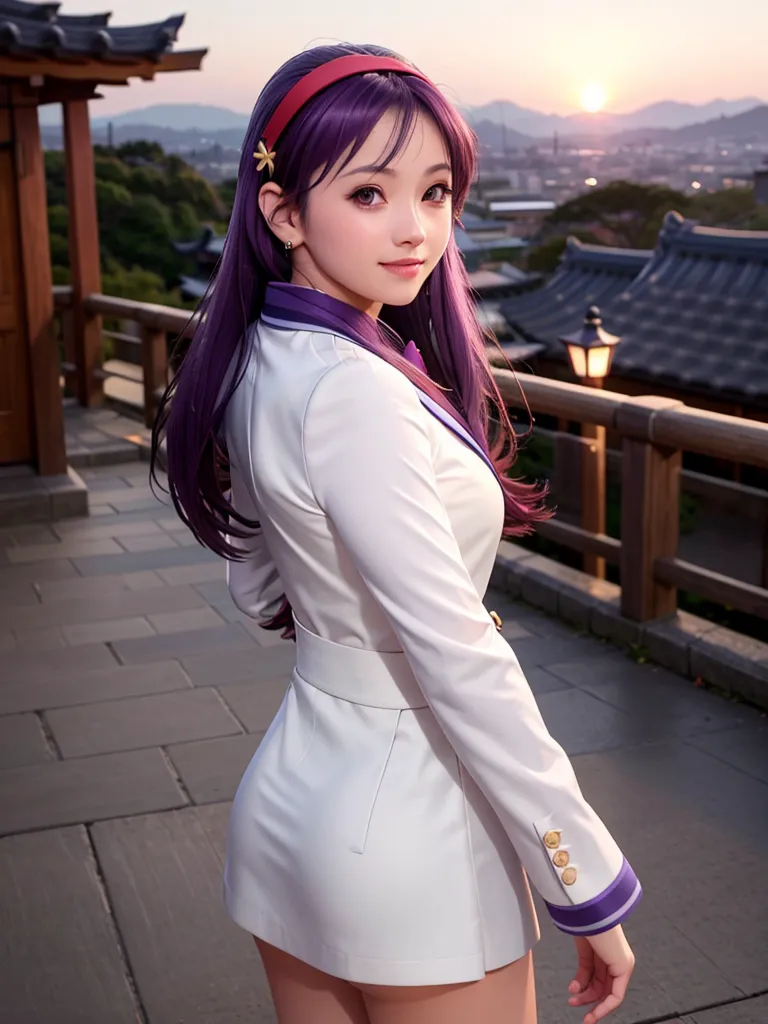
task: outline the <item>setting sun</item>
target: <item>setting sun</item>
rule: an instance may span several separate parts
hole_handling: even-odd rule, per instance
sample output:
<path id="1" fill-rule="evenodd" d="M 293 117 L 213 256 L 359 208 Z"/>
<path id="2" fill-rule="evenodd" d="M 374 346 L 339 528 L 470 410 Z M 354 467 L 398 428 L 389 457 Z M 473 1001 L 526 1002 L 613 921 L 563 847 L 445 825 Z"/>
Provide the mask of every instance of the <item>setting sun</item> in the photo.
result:
<path id="1" fill-rule="evenodd" d="M 595 113 L 601 110 L 605 106 L 606 100 L 606 91 L 601 85 L 593 83 L 586 86 L 581 90 L 580 100 L 582 108 L 589 113 Z"/>

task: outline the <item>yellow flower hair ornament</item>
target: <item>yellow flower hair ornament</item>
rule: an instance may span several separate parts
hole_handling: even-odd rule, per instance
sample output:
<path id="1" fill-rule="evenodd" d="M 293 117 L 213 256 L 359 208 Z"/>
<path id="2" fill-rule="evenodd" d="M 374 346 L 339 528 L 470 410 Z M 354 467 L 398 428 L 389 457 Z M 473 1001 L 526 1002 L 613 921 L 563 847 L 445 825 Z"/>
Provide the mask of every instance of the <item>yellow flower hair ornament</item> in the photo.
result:
<path id="1" fill-rule="evenodd" d="M 276 155 L 275 151 L 268 151 L 265 145 L 264 140 L 260 140 L 257 149 L 254 153 L 254 158 L 258 161 L 257 166 L 257 171 L 262 171 L 265 166 L 267 166 L 270 177 L 274 174 L 274 159 Z"/>

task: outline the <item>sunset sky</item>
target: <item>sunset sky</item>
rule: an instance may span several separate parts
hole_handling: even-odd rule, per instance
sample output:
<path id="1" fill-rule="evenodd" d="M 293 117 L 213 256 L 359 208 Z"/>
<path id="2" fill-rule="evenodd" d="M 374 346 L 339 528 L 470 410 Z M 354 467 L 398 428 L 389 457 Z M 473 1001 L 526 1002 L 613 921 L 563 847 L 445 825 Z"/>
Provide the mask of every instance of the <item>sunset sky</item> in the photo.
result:
<path id="1" fill-rule="evenodd" d="M 579 108 L 579 98 L 586 85 L 596 83 L 605 89 L 608 110 L 624 113 L 665 98 L 693 102 L 754 96 L 768 100 L 768 70 L 765 41 L 768 36 L 768 3 L 764 0 L 743 0 L 730 7 L 719 0 L 646 0 L 641 4 L 618 0 L 553 0 L 513 4 L 506 0 L 486 0 L 480 3 L 416 0 L 289 0 L 285 2 L 242 0 L 114 0 L 63 0 L 62 13 L 76 14 L 113 10 L 112 25 L 151 22 L 184 10 L 188 16 L 176 48 L 210 47 L 201 73 L 166 74 L 151 84 L 133 82 L 129 88 L 105 90 L 106 99 L 92 106 L 98 116 L 157 103 L 202 101 L 249 113 L 263 84 L 281 63 L 296 52 L 318 43 L 344 41 L 380 43 L 403 53 L 443 87 L 457 105 L 476 105 L 502 98 L 548 113 L 570 114 Z"/>

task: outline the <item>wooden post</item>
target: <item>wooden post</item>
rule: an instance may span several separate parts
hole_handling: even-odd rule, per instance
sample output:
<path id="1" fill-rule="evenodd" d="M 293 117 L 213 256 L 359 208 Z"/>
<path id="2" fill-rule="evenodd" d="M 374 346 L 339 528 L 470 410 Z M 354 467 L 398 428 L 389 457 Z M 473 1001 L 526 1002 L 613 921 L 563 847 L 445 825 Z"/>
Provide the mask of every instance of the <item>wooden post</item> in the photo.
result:
<path id="1" fill-rule="evenodd" d="M 20 93 L 13 110 L 19 222 L 21 246 L 22 290 L 29 346 L 36 462 L 39 475 L 63 475 L 67 468 L 64 432 L 63 409 L 59 380 L 59 361 L 57 340 L 54 328 L 54 311 L 44 163 L 36 101 Z"/>
<path id="2" fill-rule="evenodd" d="M 677 588 L 657 582 L 654 577 L 654 567 L 657 557 L 676 557 L 679 531 L 679 502 L 682 455 L 680 450 L 661 446 L 653 442 L 653 418 L 658 411 L 684 405 L 678 401 L 657 396 L 647 396 L 621 405 L 617 411 L 616 424 L 623 437 L 621 546 L 621 609 L 624 616 L 641 622 L 674 614 L 677 607 Z"/>
<path id="3" fill-rule="evenodd" d="M 583 528 L 594 533 L 604 534 L 606 529 L 606 431 L 604 426 L 584 423 L 581 428 L 581 435 L 588 443 L 582 451 L 581 500 L 581 524 Z M 585 552 L 583 556 L 583 570 L 599 579 L 605 579 L 606 566 L 605 559 L 590 552 Z M 601 390 L 603 386 L 603 378 L 595 379 L 585 378 L 579 382 L 585 386 Z"/>
<path id="4" fill-rule="evenodd" d="M 72 289 L 75 360 L 77 368 L 77 395 L 80 405 L 88 407 L 100 404 L 103 399 L 103 381 L 93 373 L 101 365 L 102 317 L 88 315 L 84 307 L 84 301 L 90 294 L 101 294 L 101 280 L 99 238 L 96 201 L 94 165 L 87 99 L 74 99 L 63 102 L 67 189 L 69 213 L 69 246 Z"/>
<path id="5" fill-rule="evenodd" d="M 141 346 L 143 374 L 145 424 L 149 429 L 154 425 L 157 404 L 155 394 L 157 390 L 165 385 L 167 378 L 167 342 L 165 330 L 160 330 L 142 326 L 141 331 Z"/>

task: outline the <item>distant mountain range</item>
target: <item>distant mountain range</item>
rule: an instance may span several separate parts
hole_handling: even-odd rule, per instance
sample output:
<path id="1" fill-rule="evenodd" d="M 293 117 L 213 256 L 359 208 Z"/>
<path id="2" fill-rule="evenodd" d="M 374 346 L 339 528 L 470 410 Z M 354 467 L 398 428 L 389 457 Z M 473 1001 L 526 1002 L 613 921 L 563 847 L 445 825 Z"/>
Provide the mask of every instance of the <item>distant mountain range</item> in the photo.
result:
<path id="1" fill-rule="evenodd" d="M 721 117 L 732 117 L 764 104 L 766 100 L 751 97 L 730 101 L 717 99 L 702 105 L 665 101 L 647 106 L 628 114 L 601 113 L 596 115 L 581 113 L 570 116 L 550 115 L 522 107 L 508 100 L 501 100 L 475 107 L 463 108 L 463 114 L 474 127 L 485 121 L 504 126 L 521 135 L 536 138 L 550 136 L 556 131 L 563 135 L 599 132 L 612 134 L 640 129 L 677 129 L 714 120 Z M 212 105 L 196 104 L 162 104 L 126 112 L 108 117 L 92 117 L 93 128 L 104 127 L 110 122 L 115 126 L 142 125 L 201 133 L 235 129 L 244 131 L 251 115 Z M 52 126 L 61 124 L 60 107 L 52 105 L 41 109 L 41 124 Z"/>
<path id="2" fill-rule="evenodd" d="M 604 143 L 609 136 L 613 144 L 648 142 L 683 144 L 714 138 L 721 142 L 743 143 L 768 141 L 768 106 L 753 100 L 717 101 L 700 107 L 671 103 L 657 104 L 645 111 L 656 111 L 660 119 L 669 121 L 682 117 L 686 109 L 690 118 L 702 112 L 721 111 L 705 120 L 686 124 L 681 127 L 643 125 L 646 114 L 642 110 L 630 115 L 582 115 L 554 120 L 567 123 L 568 129 L 554 128 L 563 139 L 579 144 Z M 217 144 L 227 149 L 240 149 L 249 117 L 224 108 L 194 104 L 157 105 L 107 118 L 93 118 L 92 125 L 94 142 L 106 142 L 108 123 L 113 125 L 115 143 L 139 139 L 157 142 L 169 149 L 178 151 L 203 150 Z M 464 111 L 482 144 L 495 148 L 524 149 L 550 137 L 549 132 L 538 134 L 527 133 L 509 123 L 533 125 L 532 117 L 546 118 L 505 101 Z M 49 148 L 61 148 L 61 127 L 50 119 L 50 107 L 42 107 L 47 118 L 41 119 L 44 145 Z M 743 108 L 729 115 L 724 109 Z"/>
<path id="3" fill-rule="evenodd" d="M 716 100 L 700 105 L 667 101 L 656 103 L 627 114 L 614 114 L 606 111 L 596 114 L 579 113 L 571 116 L 547 115 L 517 105 L 509 101 L 502 100 L 463 110 L 467 120 L 474 126 L 483 121 L 501 124 L 522 134 L 536 138 L 550 136 L 557 132 L 562 135 L 619 133 L 636 129 L 677 129 L 723 117 L 730 117 L 759 106 L 766 101 L 753 97 L 730 101 Z"/>

